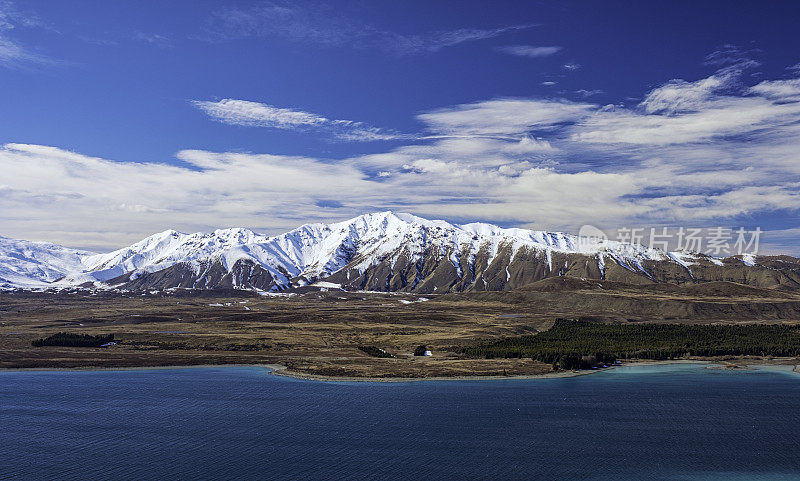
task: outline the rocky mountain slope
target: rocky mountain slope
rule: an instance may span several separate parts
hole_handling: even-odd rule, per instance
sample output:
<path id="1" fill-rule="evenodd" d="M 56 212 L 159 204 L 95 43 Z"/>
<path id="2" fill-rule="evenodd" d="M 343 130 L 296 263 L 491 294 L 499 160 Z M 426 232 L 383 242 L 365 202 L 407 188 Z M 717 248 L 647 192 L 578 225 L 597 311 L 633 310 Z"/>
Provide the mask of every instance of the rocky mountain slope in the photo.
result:
<path id="1" fill-rule="evenodd" d="M 789 257 L 731 257 L 720 259 L 690 252 L 667 252 L 638 245 L 598 239 L 588 240 L 567 234 L 504 228 L 480 223 L 457 225 L 395 212 L 383 212 L 364 215 L 335 224 L 309 224 L 272 238 L 239 228 L 218 230 L 211 233 L 186 234 L 169 230 L 149 237 L 130 246 L 103 255 L 43 243 L 20 241 L 0 237 L 0 288 L 39 288 L 81 286 L 111 287 L 133 290 L 179 288 L 241 288 L 276 292 L 310 285 L 357 290 L 432 293 L 511 290 L 545 278 L 562 277 L 593 279 L 634 284 L 672 283 L 681 285 L 723 280 L 763 288 L 800 289 L 800 259 Z"/>

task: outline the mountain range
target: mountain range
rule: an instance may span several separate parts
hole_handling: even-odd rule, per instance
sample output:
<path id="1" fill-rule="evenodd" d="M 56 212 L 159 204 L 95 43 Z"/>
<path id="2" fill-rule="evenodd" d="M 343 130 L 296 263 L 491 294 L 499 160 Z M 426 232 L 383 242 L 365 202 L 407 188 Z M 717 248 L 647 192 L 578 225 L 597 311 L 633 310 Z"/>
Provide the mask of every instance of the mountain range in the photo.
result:
<path id="1" fill-rule="evenodd" d="M 112 288 L 137 291 L 177 288 L 214 289 L 245 289 L 272 292 L 312 288 L 394 292 L 435 293 L 512 290 L 542 279 L 559 276 L 637 284 L 667 283 L 683 285 L 723 280 L 763 288 L 800 289 L 800 259 L 787 256 L 735 256 L 719 258 L 692 252 L 669 252 L 636 244 L 550 232 L 500 227 L 486 223 L 456 224 L 388 211 L 362 215 L 343 222 L 328 224 L 307 224 L 283 234 L 268 237 L 242 228 L 221 229 L 210 233 L 183 233 L 171 230 L 155 234 L 127 247 L 108 253 L 94 253 L 49 243 L 0 238 L 0 289 L 37 289 L 83 287 Z"/>

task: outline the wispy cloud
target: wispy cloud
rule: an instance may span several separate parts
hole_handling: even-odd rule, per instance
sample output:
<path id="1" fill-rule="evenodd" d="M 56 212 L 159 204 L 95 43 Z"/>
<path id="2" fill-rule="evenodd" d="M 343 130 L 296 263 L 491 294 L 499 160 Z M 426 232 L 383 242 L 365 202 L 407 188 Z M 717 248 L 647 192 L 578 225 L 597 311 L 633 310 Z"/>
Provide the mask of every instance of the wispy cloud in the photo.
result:
<path id="1" fill-rule="evenodd" d="M 590 90 L 584 89 L 579 89 L 574 92 L 584 98 L 593 97 L 591 96 L 599 95 L 604 93 L 604 91 L 600 89 L 594 89 Z"/>
<path id="2" fill-rule="evenodd" d="M 787 80 L 764 81 L 750 88 L 750 92 L 770 98 L 790 102 L 800 101 L 800 79 L 789 79 Z"/>
<path id="3" fill-rule="evenodd" d="M 131 242 L 142 235 L 169 227 L 190 230 L 239 225 L 274 233 L 307 221 L 331 221 L 377 209 L 407 210 L 426 216 L 466 220 L 480 218 L 530 227 L 574 231 L 583 223 L 614 228 L 626 225 L 730 225 L 738 219 L 750 223 L 777 213 L 796 221 L 800 198 L 800 78 L 769 79 L 748 85 L 747 67 L 725 64 L 706 78 L 670 80 L 642 95 L 643 101 L 630 107 L 556 98 L 500 98 L 452 106 L 418 114 L 424 132 L 381 152 L 338 159 L 183 150 L 176 155 L 185 164 L 128 163 L 90 157 L 52 147 L 12 144 L 0 148 L 0 164 L 16 174 L 0 180 L 0 218 L 6 234 L 86 245 L 100 235 L 109 248 Z M 337 120 L 300 110 L 280 108 L 254 102 L 227 100 L 194 103 L 212 118 L 226 123 L 284 129 L 308 129 L 358 137 L 370 129 L 356 122 Z M 800 222 L 788 222 L 784 229 L 800 228 Z"/>
<path id="4" fill-rule="evenodd" d="M 559 46 L 542 46 L 520 45 L 512 45 L 510 46 L 497 47 L 499 51 L 513 55 L 531 58 L 539 58 L 554 55 L 563 49 Z"/>
<path id="5" fill-rule="evenodd" d="M 30 59 L 30 54 L 23 49 L 20 45 L 5 37 L 0 34 L 0 64 L 7 65 L 11 64 L 17 61 Z"/>
<path id="6" fill-rule="evenodd" d="M 568 62 L 570 63 L 565 63 L 562 67 L 566 70 L 570 71 L 574 71 L 579 70 L 583 66 L 579 64 L 574 62 Z"/>
<path id="7" fill-rule="evenodd" d="M 9 30 L 18 27 L 33 27 L 40 26 L 41 22 L 37 15 L 28 11 L 24 12 L 18 9 L 14 3 L 8 0 L 2 0 L 0 3 L 0 30 Z"/>
<path id="8" fill-rule="evenodd" d="M 566 100 L 552 100 L 508 99 L 502 98 L 469 104 L 465 104 L 421 114 L 417 117 L 434 132 L 452 135 L 470 135 L 519 136 L 538 131 L 542 132 L 550 131 L 564 122 L 590 115 L 594 108 L 593 104 L 577 103 Z"/>
<path id="9" fill-rule="evenodd" d="M 402 34 L 353 20 L 339 11 L 323 5 L 307 6 L 286 2 L 266 2 L 250 8 L 226 8 L 215 13 L 209 23 L 209 39 L 223 39 L 252 37 L 277 38 L 298 42 L 305 42 L 333 46 L 348 46 L 356 48 L 377 48 L 393 54 L 404 55 L 425 52 L 434 52 L 463 43 L 493 38 L 509 32 L 531 28 L 532 24 L 524 24 L 491 28 L 466 28 L 428 32 L 424 34 Z"/>
<path id="10" fill-rule="evenodd" d="M 389 42 L 385 44 L 386 48 L 405 54 L 423 51 L 435 52 L 447 47 L 455 46 L 462 43 L 492 38 L 510 32 L 530 28 L 534 25 L 517 25 L 490 29 L 460 29 L 435 32 L 423 35 L 413 35 L 409 36 L 386 32 L 382 34 Z"/>
<path id="11" fill-rule="evenodd" d="M 152 33 L 148 33 L 139 31 L 135 33 L 133 38 L 138 41 L 147 43 L 153 45 L 164 47 L 168 46 L 172 43 L 169 37 L 160 34 Z"/>
<path id="12" fill-rule="evenodd" d="M 758 67 L 761 63 L 751 58 L 761 52 L 759 49 L 749 49 L 745 50 L 735 45 L 727 44 L 706 56 L 704 64 L 708 65 L 720 67 L 732 66 L 738 69 L 751 68 Z"/>
<path id="13" fill-rule="evenodd" d="M 607 109 L 596 113 L 582 122 L 573 132 L 574 139 L 581 141 L 603 143 L 622 143 L 648 145 L 664 145 L 723 140 L 728 136 L 752 135 L 762 131 L 774 133 L 794 125 L 800 118 L 800 83 L 797 79 L 773 81 L 764 81 L 752 87 L 742 86 L 740 78 L 743 70 L 725 68 L 709 77 L 691 82 L 677 79 L 651 91 L 639 105 L 638 110 L 620 109 Z M 726 143 L 734 146 L 737 139 L 730 139 Z"/>
<path id="14" fill-rule="evenodd" d="M 357 121 L 331 119 L 312 113 L 285 108 L 280 108 L 257 102 L 233 99 L 224 99 L 217 101 L 206 101 L 192 100 L 191 103 L 215 121 L 231 125 L 272 128 L 288 130 L 324 130 L 340 140 L 357 141 L 393 140 L 408 137 L 398 133 L 370 126 Z"/>
<path id="15" fill-rule="evenodd" d="M 12 31 L 17 28 L 28 28 L 41 26 L 41 22 L 34 13 L 20 11 L 11 1 L 0 1 L 0 65 L 7 67 L 19 67 L 29 64 L 37 64 L 50 63 L 53 61 L 45 56 L 30 50 L 12 38 Z"/>
<path id="16" fill-rule="evenodd" d="M 118 40 L 114 40 L 109 38 L 102 38 L 90 36 L 82 35 L 77 38 L 89 44 L 100 46 L 115 46 L 119 44 Z"/>

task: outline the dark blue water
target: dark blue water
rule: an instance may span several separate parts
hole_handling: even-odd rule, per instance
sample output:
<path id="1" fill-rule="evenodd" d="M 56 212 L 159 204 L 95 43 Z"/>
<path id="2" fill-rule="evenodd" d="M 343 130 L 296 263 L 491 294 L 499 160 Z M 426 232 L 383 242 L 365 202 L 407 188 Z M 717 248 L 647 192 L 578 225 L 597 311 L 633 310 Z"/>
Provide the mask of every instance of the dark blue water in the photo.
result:
<path id="1" fill-rule="evenodd" d="M 0 479 L 599 479 L 800 479 L 800 375 L 775 371 L 725 372 L 691 364 L 656 367 L 628 367 L 576 378 L 532 380 L 387 383 L 326 383 L 277 377 L 260 368 L 210 368 L 134 371 L 68 372 L 0 372 Z"/>

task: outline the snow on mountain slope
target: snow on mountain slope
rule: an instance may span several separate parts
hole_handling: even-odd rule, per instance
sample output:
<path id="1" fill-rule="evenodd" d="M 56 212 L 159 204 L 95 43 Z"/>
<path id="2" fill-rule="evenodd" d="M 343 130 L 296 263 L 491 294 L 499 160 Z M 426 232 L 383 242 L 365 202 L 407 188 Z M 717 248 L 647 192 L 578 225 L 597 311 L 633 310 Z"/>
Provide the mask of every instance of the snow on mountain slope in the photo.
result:
<path id="1" fill-rule="evenodd" d="M 395 284 L 411 290 L 431 276 L 438 280 L 425 289 L 465 289 L 482 281 L 482 288 L 504 288 L 551 275 L 562 275 L 568 270 L 604 278 L 608 269 L 616 268 L 655 280 L 646 266 L 654 262 L 667 266 L 659 269 L 673 277 L 682 271 L 694 280 L 690 268 L 723 263 L 704 261 L 706 257 L 685 253 L 670 253 L 637 245 L 605 240 L 586 240 L 569 234 L 500 227 L 482 223 L 459 225 L 388 211 L 362 215 L 346 221 L 330 224 L 308 224 L 283 234 L 269 237 L 241 228 L 223 229 L 208 233 L 187 234 L 169 230 L 148 237 L 128 247 L 105 254 L 93 254 L 44 243 L 29 243 L 0 238 L 0 284 L 24 286 L 42 286 L 61 277 L 60 285 L 75 285 L 90 281 L 123 283 L 170 269 L 180 269 L 173 278 L 161 275 L 158 282 L 161 286 L 180 280 L 182 286 L 204 287 L 219 284 L 227 272 L 231 278 L 224 285 L 276 290 L 315 282 L 336 275 L 335 281 L 362 288 L 392 289 Z M 259 277 L 257 287 L 248 277 Z M 402 279 L 391 279 L 402 272 Z"/>
<path id="2" fill-rule="evenodd" d="M 473 255 L 482 249 L 487 249 L 490 254 L 490 264 L 502 245 L 510 246 L 513 256 L 519 249 L 524 247 L 543 252 L 580 253 L 590 255 L 606 252 L 613 258 L 630 265 L 638 265 L 644 260 L 663 260 L 670 259 L 666 252 L 637 245 L 598 240 L 578 242 L 578 236 L 561 233 L 554 233 L 513 228 L 507 229 L 488 224 L 478 223 L 456 225 L 440 220 L 431 221 L 408 214 L 385 212 L 364 215 L 348 221 L 331 225 L 330 229 L 333 234 L 328 240 L 334 245 L 342 241 L 345 233 L 350 234 L 350 240 L 357 245 L 358 256 L 361 261 L 358 266 L 362 269 L 386 256 L 399 251 L 415 260 L 431 246 L 441 247 L 442 252 L 449 251 L 454 264 L 458 264 L 458 258 L 464 253 Z"/>
<path id="3" fill-rule="evenodd" d="M 206 259 L 227 253 L 233 249 L 267 241 L 268 237 L 256 234 L 246 229 L 235 228 L 219 230 L 209 233 L 184 234 L 173 230 L 168 230 L 148 237 L 128 247 L 105 254 L 99 254 L 87 259 L 90 275 L 97 280 L 104 281 L 132 272 L 154 272 L 182 262 L 197 263 Z"/>
<path id="4" fill-rule="evenodd" d="M 72 249 L 50 243 L 15 240 L 0 236 L 0 288 L 19 287 L 42 287 L 70 273 L 79 272 L 85 269 L 84 261 L 95 254 L 89 252 Z"/>

